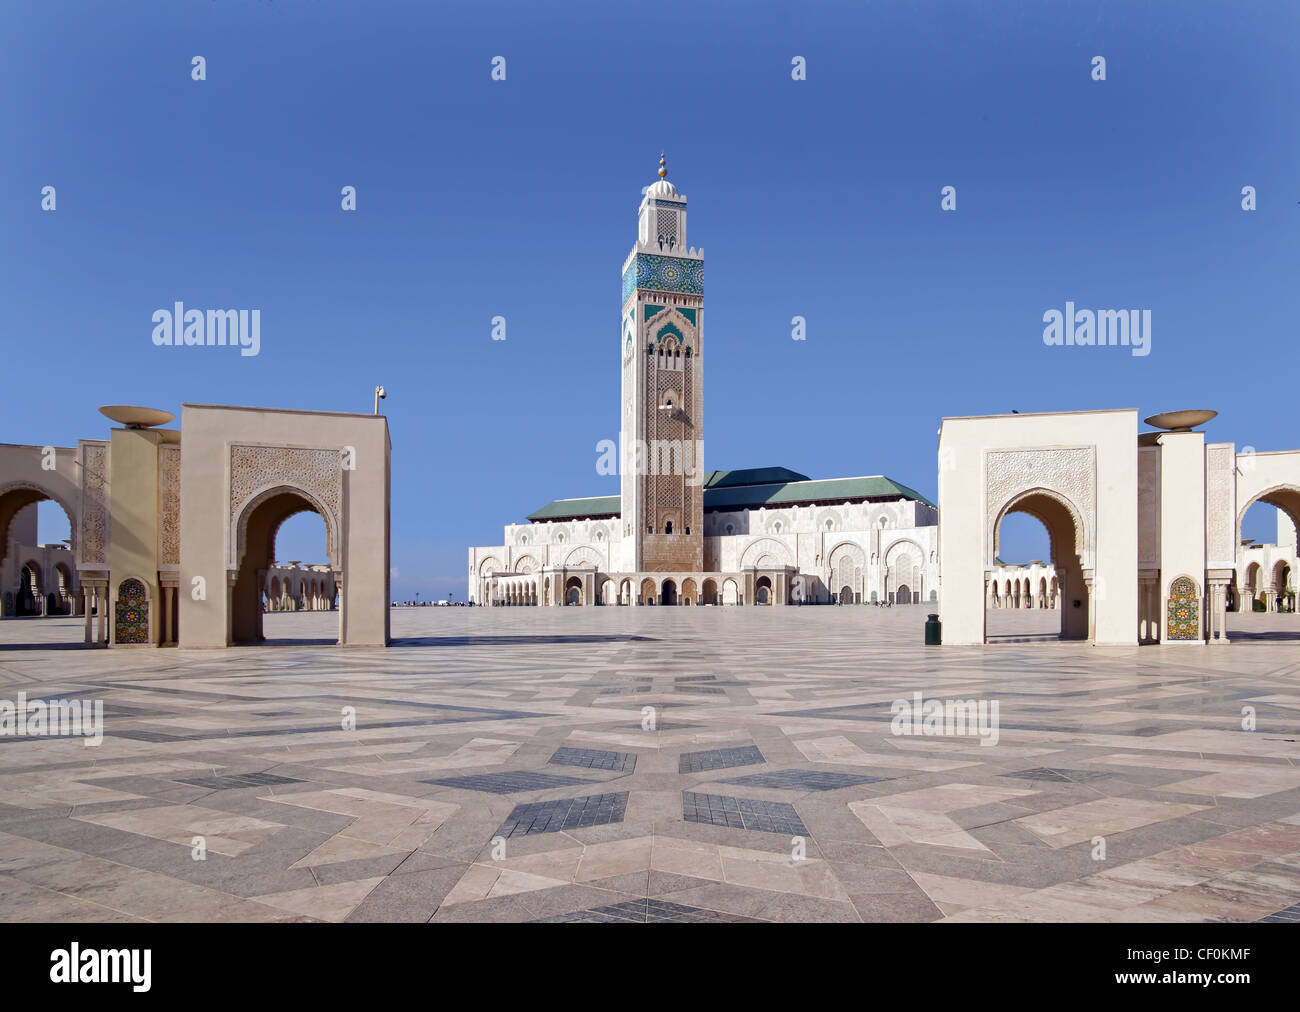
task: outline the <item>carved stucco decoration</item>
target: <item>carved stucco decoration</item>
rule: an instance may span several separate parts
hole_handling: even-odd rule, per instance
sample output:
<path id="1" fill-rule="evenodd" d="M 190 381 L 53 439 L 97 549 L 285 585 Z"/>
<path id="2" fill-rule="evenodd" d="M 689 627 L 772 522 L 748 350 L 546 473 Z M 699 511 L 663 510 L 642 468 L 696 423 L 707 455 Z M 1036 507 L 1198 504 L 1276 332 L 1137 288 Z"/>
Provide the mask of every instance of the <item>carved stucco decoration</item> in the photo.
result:
<path id="1" fill-rule="evenodd" d="M 885 563 L 887 568 L 892 568 L 905 559 L 918 566 L 924 562 L 925 556 L 924 551 L 919 544 L 909 539 L 900 539 L 890 544 L 885 554 Z"/>
<path id="2" fill-rule="evenodd" d="M 159 468 L 158 473 L 158 541 L 157 552 L 160 565 L 179 565 L 180 502 L 181 450 L 179 446 L 164 444 L 158 447 Z"/>
<path id="3" fill-rule="evenodd" d="M 246 525 L 254 507 L 283 491 L 293 491 L 303 494 L 319 512 L 326 526 L 328 551 L 332 569 L 342 570 L 339 548 L 341 531 L 343 468 L 339 449 L 274 446 L 251 444 L 230 444 L 229 497 L 230 551 L 227 565 L 237 567 L 246 549 Z"/>
<path id="4" fill-rule="evenodd" d="M 860 546 L 851 542 L 842 542 L 834 547 L 828 556 L 829 568 L 838 569 L 842 560 L 846 557 L 850 558 L 858 567 L 866 564 L 865 553 Z"/>
<path id="5" fill-rule="evenodd" d="M 530 555 L 524 555 L 516 560 L 514 567 L 515 574 L 530 574 L 535 573 L 538 569 L 538 564 L 535 558 Z"/>
<path id="6" fill-rule="evenodd" d="M 1159 568 L 1160 550 L 1160 512 L 1159 449 L 1140 449 L 1138 453 L 1138 471 L 1139 567 L 1146 569 Z"/>
<path id="7" fill-rule="evenodd" d="M 1235 565 L 1236 552 L 1235 479 L 1236 462 L 1234 448 L 1230 445 L 1206 447 L 1207 468 L 1206 485 L 1207 564 L 1211 568 L 1229 568 Z"/>
<path id="8" fill-rule="evenodd" d="M 81 443 L 81 497 L 80 510 L 78 564 L 86 566 L 107 566 L 107 553 L 109 530 L 109 491 L 108 446 L 106 442 L 88 442 Z"/>
<path id="9" fill-rule="evenodd" d="M 745 569 L 758 567 L 769 568 L 790 565 L 790 552 L 786 545 L 774 539 L 764 538 L 751 543 L 745 550 L 742 556 L 740 568 Z M 770 560 L 763 562 L 763 556 L 771 556 Z"/>
<path id="10" fill-rule="evenodd" d="M 479 563 L 479 575 L 482 577 L 488 577 L 493 573 L 502 571 L 503 567 L 499 559 L 494 556 L 489 556 Z"/>
<path id="11" fill-rule="evenodd" d="M 564 560 L 564 568 L 592 568 L 601 569 L 605 568 L 602 556 L 597 550 L 588 546 L 580 546 L 571 550 Z"/>
<path id="12" fill-rule="evenodd" d="M 1075 551 L 1080 555 L 1084 569 L 1092 569 L 1096 522 L 1096 478 L 1095 447 L 1075 447 L 1008 450 L 990 450 L 985 452 L 986 538 L 985 564 L 989 567 L 995 566 L 995 531 L 1000 514 L 1012 500 L 1026 492 L 1041 489 L 1070 508 L 1081 530 L 1076 531 Z"/>
<path id="13" fill-rule="evenodd" d="M 683 335 L 683 346 L 688 346 L 692 348 L 694 353 L 698 353 L 698 346 L 695 340 L 696 336 L 696 329 L 676 307 L 667 307 L 646 321 L 645 333 L 651 342 L 656 341 L 659 333 L 666 325 L 671 324 L 677 328 Z"/>

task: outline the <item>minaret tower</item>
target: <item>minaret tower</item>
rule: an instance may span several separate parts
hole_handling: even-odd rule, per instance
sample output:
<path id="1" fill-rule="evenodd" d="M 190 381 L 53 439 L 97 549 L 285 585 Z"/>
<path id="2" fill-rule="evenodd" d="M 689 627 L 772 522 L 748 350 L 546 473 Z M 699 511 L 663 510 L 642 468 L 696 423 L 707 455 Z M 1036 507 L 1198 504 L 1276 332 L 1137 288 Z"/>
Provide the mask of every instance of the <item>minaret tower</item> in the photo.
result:
<path id="1" fill-rule="evenodd" d="M 699 572 L 703 570 L 702 465 L 703 425 L 702 366 L 703 251 L 686 246 L 686 199 L 666 177 L 666 159 L 661 156 L 657 181 L 647 188 L 639 209 L 639 237 L 623 268 L 622 333 L 622 455 L 621 502 L 625 568 L 639 572 Z"/>

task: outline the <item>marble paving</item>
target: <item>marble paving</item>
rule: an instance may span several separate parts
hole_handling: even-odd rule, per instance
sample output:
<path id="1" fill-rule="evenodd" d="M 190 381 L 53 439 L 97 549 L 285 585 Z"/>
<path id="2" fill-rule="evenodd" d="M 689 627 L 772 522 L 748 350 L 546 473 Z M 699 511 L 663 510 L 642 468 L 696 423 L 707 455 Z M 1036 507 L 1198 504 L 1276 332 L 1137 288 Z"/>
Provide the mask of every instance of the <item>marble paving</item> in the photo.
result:
<path id="1" fill-rule="evenodd" d="M 786 608 L 395 609 L 395 646 L 385 651 L 324 647 L 338 616 L 306 613 L 266 616 L 274 646 L 216 651 L 78 649 L 79 619 L 0 620 L 0 699 L 103 701 L 104 739 L 96 748 L 73 737 L 0 735 L 0 921 L 527 921 L 603 923 L 789 921 L 1295 921 L 1300 902 L 1300 615 L 1233 615 L 1227 648 L 1093 648 L 1048 639 L 1051 612 L 993 612 L 989 624 L 1000 640 L 986 649 L 923 646 L 924 608 Z M 927 699 L 998 702 L 998 743 L 985 746 L 976 734 L 894 735 L 891 702 L 918 694 Z"/>

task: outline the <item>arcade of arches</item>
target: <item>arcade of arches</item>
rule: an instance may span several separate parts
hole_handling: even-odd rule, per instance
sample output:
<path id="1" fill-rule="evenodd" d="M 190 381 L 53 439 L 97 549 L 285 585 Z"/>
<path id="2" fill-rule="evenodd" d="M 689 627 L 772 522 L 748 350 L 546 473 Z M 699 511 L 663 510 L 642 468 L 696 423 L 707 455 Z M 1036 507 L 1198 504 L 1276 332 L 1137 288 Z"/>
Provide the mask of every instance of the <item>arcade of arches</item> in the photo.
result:
<path id="1" fill-rule="evenodd" d="M 262 616 L 266 610 L 337 610 L 340 645 L 384 646 L 389 642 L 389 507 L 391 444 L 384 416 L 186 404 L 181 429 L 160 428 L 175 417 L 165 411 L 117 405 L 100 410 L 119 424 L 106 440 L 82 439 L 75 448 L 0 444 L 0 604 L 4 615 L 84 614 L 86 645 L 215 647 L 262 642 Z M 328 563 L 312 566 L 274 563 L 275 534 L 281 523 L 304 510 L 318 513 L 325 525 Z M 34 502 L 51 498 L 69 515 L 69 547 L 35 545 Z"/>
<path id="2" fill-rule="evenodd" d="M 1294 610 L 1296 571 L 1296 522 L 1300 515 L 1300 450 L 1238 453 L 1233 443 L 1210 443 L 1194 427 L 1215 417 L 1210 411 L 1171 412 L 1145 419 L 1152 430 L 1139 433 L 1136 410 L 945 418 L 940 431 L 940 458 L 953 464 L 940 470 L 939 529 L 943 590 L 940 613 L 945 644 L 986 643 L 985 617 L 990 608 L 1053 608 L 1060 611 L 1060 638 L 1119 645 L 1138 644 L 1203 645 L 1228 643 L 1226 614 L 1244 608 Z M 1008 568 L 997 557 L 1002 519 L 1020 512 L 1042 521 L 1050 541 L 1050 563 Z M 1258 545 L 1241 540 L 1242 517 L 1256 501 L 1278 507 L 1277 544 Z"/>

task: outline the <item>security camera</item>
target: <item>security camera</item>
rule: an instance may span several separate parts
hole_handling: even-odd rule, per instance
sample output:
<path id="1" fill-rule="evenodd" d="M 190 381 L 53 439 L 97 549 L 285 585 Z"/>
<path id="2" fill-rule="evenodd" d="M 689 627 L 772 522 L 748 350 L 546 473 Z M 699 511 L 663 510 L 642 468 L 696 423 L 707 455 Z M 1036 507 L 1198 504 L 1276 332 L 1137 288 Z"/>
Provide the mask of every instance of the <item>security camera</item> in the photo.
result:
<path id="1" fill-rule="evenodd" d="M 376 392 L 377 396 L 381 399 L 386 399 L 386 392 L 385 388 L 381 385 L 376 388 Z"/>

